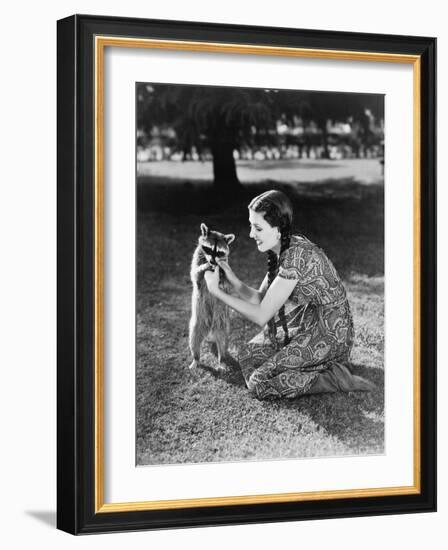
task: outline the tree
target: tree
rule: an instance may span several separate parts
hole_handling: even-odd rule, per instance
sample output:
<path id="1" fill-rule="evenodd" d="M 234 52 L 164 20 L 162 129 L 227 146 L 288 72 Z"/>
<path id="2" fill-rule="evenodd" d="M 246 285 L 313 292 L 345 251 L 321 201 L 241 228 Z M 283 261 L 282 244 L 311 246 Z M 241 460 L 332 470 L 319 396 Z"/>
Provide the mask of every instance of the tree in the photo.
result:
<path id="1" fill-rule="evenodd" d="M 212 153 L 214 183 L 217 188 L 228 192 L 239 188 L 240 184 L 236 170 L 234 151 L 244 146 L 251 146 L 262 136 L 269 136 L 274 132 L 278 111 L 273 91 L 256 89 L 201 86 L 178 86 L 159 84 L 139 84 L 137 90 L 138 113 L 137 126 L 149 134 L 155 126 L 165 125 L 170 126 L 176 131 L 179 143 L 179 148 L 183 151 L 194 146 L 200 151 L 207 146 Z"/>
<path id="2" fill-rule="evenodd" d="M 297 118 L 301 117 L 304 127 L 313 123 L 319 127 L 321 140 L 325 157 L 329 159 L 328 121 L 339 122 L 356 121 L 360 130 L 357 135 L 367 148 L 370 137 L 373 116 L 382 116 L 383 102 L 382 96 L 371 94 L 351 94 L 335 92 L 273 90 L 244 88 L 140 83 L 137 88 L 137 118 L 138 130 L 150 135 L 154 127 L 175 130 L 178 148 L 186 159 L 193 146 L 201 153 L 204 147 L 212 153 L 214 185 L 221 191 L 232 192 L 240 187 L 234 156 L 235 150 L 245 147 L 269 145 L 279 145 L 280 139 L 277 133 L 277 123 L 281 120 L 293 128 L 297 125 Z"/>

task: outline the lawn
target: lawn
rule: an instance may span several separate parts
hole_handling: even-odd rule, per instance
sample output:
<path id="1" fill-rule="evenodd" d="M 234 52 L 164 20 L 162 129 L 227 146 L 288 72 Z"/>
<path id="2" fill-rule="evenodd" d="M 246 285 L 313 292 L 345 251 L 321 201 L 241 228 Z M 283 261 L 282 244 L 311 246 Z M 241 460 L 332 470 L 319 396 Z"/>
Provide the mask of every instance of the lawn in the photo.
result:
<path id="1" fill-rule="evenodd" d="M 384 453 L 384 312 L 383 187 L 381 180 L 367 185 L 351 177 L 313 182 L 275 181 L 275 170 L 268 182 L 247 182 L 238 196 L 218 198 L 209 182 L 163 175 L 141 176 L 138 181 L 137 260 L 137 365 L 136 378 L 137 442 L 137 465 L 329 456 L 379 454 Z M 204 343 L 201 359 L 204 367 L 192 372 L 187 368 L 191 360 L 188 345 L 191 286 L 189 275 L 191 256 L 195 247 L 201 221 L 218 231 L 235 233 L 237 238 L 232 247 L 230 262 L 237 274 L 246 282 L 257 287 L 265 274 L 265 256 L 259 253 L 248 236 L 247 205 L 251 198 L 266 188 L 285 188 L 293 201 L 296 214 L 295 228 L 306 235 L 325 250 L 344 279 L 353 313 L 356 333 L 351 369 L 376 384 L 376 391 L 369 393 L 349 393 L 303 396 L 293 400 L 259 401 L 248 393 L 235 361 L 227 374 L 217 375 L 213 368 L 217 360 Z M 230 351 L 233 357 L 239 345 L 252 337 L 259 328 L 233 312 Z"/>

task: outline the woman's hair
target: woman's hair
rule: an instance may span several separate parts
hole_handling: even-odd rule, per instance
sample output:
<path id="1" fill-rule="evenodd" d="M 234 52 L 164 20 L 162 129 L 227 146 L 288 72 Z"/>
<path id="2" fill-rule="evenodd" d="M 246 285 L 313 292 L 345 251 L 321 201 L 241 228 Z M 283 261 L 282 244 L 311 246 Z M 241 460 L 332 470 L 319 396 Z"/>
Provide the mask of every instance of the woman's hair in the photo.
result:
<path id="1" fill-rule="evenodd" d="M 281 237 L 281 244 L 280 255 L 289 247 L 293 217 L 293 209 L 291 201 L 283 192 L 276 190 L 270 190 L 254 198 L 250 203 L 248 208 L 256 212 L 264 215 L 264 219 L 268 222 L 271 227 L 278 227 Z M 277 255 L 269 249 L 268 254 L 268 288 L 272 283 L 277 273 L 278 267 Z M 279 311 L 279 315 L 285 335 L 284 341 L 284 345 L 288 344 L 289 339 L 288 329 L 285 316 L 285 308 L 283 304 Z M 274 317 L 268 322 L 269 333 L 273 342 L 276 343 L 276 330 L 275 319 Z"/>

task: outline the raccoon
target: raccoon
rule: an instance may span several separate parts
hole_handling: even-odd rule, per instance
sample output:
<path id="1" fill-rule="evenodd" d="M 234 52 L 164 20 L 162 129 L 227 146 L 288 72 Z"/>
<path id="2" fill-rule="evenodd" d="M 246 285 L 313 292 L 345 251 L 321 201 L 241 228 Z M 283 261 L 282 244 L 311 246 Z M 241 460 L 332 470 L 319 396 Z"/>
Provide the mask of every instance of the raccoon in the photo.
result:
<path id="1" fill-rule="evenodd" d="M 216 259 L 226 259 L 229 254 L 229 245 L 235 240 L 235 235 L 231 234 L 225 235 L 216 231 L 209 230 L 203 222 L 200 227 L 201 231 L 196 248 L 193 255 L 190 274 L 193 286 L 192 297 L 192 310 L 189 328 L 189 344 L 193 359 L 189 369 L 197 367 L 200 359 L 200 347 L 203 340 L 209 335 L 216 345 L 219 366 L 217 370 L 225 370 L 225 366 L 222 361 L 227 355 L 229 328 L 229 309 L 224 303 L 209 293 L 204 277 L 204 272 L 210 269 L 218 268 Z M 220 269 L 220 287 L 228 293 L 230 286 Z"/>

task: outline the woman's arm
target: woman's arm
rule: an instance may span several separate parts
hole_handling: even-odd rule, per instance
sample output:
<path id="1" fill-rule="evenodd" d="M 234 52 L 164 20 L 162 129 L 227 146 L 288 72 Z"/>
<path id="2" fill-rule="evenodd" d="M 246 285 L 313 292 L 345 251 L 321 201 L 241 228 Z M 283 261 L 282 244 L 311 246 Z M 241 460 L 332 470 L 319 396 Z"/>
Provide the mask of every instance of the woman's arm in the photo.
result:
<path id="1" fill-rule="evenodd" d="M 261 326 L 265 325 L 285 303 L 297 283 L 297 280 L 285 279 L 280 277 L 276 277 L 259 304 L 250 303 L 246 300 L 232 296 L 220 289 L 218 285 L 219 280 L 218 269 L 213 272 L 209 271 L 205 273 L 205 278 L 209 291 L 215 296 L 227 305 L 240 313 L 251 321 Z"/>
<path id="2" fill-rule="evenodd" d="M 250 303 L 255 304 L 260 304 L 263 294 L 262 292 L 264 288 L 265 280 L 267 283 L 267 277 L 263 282 L 259 290 L 253 288 L 241 281 L 236 275 L 231 268 L 226 260 L 217 260 L 218 265 L 221 267 L 224 272 L 227 279 L 232 286 L 236 293 L 238 294 L 239 298 Z"/>

